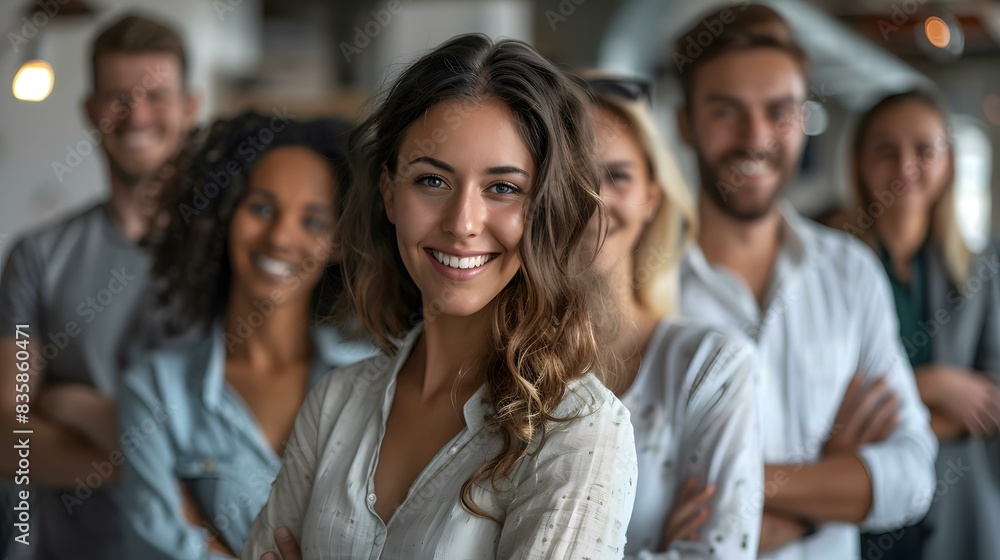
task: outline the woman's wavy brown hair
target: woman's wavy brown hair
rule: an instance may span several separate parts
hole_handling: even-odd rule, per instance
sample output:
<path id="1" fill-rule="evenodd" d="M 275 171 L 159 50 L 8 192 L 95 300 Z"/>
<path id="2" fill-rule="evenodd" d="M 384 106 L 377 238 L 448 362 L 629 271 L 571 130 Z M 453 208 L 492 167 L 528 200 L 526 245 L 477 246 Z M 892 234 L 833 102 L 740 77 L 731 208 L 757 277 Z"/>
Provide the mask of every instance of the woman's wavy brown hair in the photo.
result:
<path id="1" fill-rule="evenodd" d="M 484 375 L 493 412 L 489 421 L 504 437 L 504 450 L 481 466 L 463 486 L 461 494 L 463 506 L 474 515 L 492 518 L 472 501 L 472 488 L 487 479 L 495 490 L 526 453 L 529 442 L 544 437 L 547 422 L 565 420 L 552 416 L 570 381 L 607 366 L 599 349 L 613 335 L 617 323 L 606 287 L 590 266 L 598 248 L 585 233 L 592 218 L 606 224 L 599 192 L 599 178 L 587 103 L 582 91 L 528 44 L 514 40 L 493 41 L 479 34 L 454 37 L 410 65 L 374 104 L 367 118 L 354 129 L 350 141 L 351 173 L 355 180 L 347 191 L 338 232 L 343 248 L 346 315 L 357 319 L 372 338 L 389 353 L 397 352 L 397 341 L 422 317 L 420 292 L 401 262 L 394 225 L 388 221 L 378 182 L 383 172 L 395 174 L 403 136 L 410 125 L 439 103 L 456 100 L 500 100 L 509 110 L 538 167 L 537 178 L 529 193 L 519 253 L 522 267 L 494 300 L 495 312 L 490 330 L 491 354 L 484 357 Z"/>

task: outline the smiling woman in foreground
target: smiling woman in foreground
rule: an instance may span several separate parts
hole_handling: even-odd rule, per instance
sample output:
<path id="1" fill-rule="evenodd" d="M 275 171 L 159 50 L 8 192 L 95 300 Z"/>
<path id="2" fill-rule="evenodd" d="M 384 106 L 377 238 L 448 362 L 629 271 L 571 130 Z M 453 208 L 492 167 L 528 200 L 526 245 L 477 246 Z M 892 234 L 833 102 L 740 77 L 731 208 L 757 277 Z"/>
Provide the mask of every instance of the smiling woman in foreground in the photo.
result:
<path id="1" fill-rule="evenodd" d="M 254 560 L 273 548 L 275 529 L 288 526 L 306 558 L 621 558 L 634 495 L 636 457 L 628 412 L 591 372 L 603 369 L 600 349 L 614 329 L 605 323 L 604 290 L 589 268 L 595 248 L 583 235 L 595 211 L 600 214 L 599 183 L 586 104 L 578 88 L 526 44 L 471 35 L 452 39 L 408 67 L 351 139 L 353 183 L 348 190 L 339 232 L 344 249 L 347 306 L 388 354 L 333 372 L 318 383 L 302 407 L 270 498 L 251 530 L 241 557 Z"/>

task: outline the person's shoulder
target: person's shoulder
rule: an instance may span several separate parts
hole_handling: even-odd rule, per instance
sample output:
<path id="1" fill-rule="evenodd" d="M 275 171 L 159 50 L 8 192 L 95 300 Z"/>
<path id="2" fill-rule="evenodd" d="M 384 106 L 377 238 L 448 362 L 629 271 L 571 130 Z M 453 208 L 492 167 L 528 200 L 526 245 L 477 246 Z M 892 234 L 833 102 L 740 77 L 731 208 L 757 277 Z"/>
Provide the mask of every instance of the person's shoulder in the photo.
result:
<path id="1" fill-rule="evenodd" d="M 628 466 L 633 472 L 636 464 L 634 434 L 629 411 L 613 392 L 606 388 L 592 372 L 569 383 L 562 400 L 551 415 L 555 420 L 549 422 L 529 446 L 528 453 L 544 464 L 560 464 L 564 461 L 597 461 L 603 464 L 609 455 L 614 457 L 614 462 Z"/>
<path id="2" fill-rule="evenodd" d="M 377 356 L 381 352 L 371 341 L 347 332 L 340 328 L 325 323 L 313 326 L 311 334 L 319 352 L 317 358 L 332 370 L 362 361 Z"/>
<path id="3" fill-rule="evenodd" d="M 322 376 L 316 383 L 312 390 L 320 392 L 326 395 L 330 394 L 348 396 L 352 393 L 382 387 L 387 383 L 394 370 L 396 358 L 380 350 L 373 350 L 366 359 L 333 369 Z"/>
<path id="4" fill-rule="evenodd" d="M 558 418 L 589 418 L 592 422 L 595 418 L 605 419 L 613 423 L 629 422 L 629 413 L 627 409 L 609 388 L 601 382 L 594 373 L 589 373 L 568 383 L 561 402 L 551 415 Z"/>
<path id="5" fill-rule="evenodd" d="M 153 349 L 145 353 L 123 373 L 123 382 L 135 392 L 147 392 L 163 396 L 167 394 L 186 393 L 192 387 L 196 387 L 201 385 L 213 354 L 214 345 L 218 342 L 213 333 L 206 333 L 206 336 L 191 337 L 183 342 L 166 348 Z"/>
<path id="6" fill-rule="evenodd" d="M 685 394 L 691 395 L 700 392 L 712 392 L 729 383 L 737 376 L 751 374 L 755 363 L 754 346 L 745 338 L 690 318 L 667 317 L 661 321 L 649 343 L 644 358 L 667 375 L 678 376 L 676 382 L 683 385 Z"/>
<path id="7" fill-rule="evenodd" d="M 59 243 L 80 241 L 80 232 L 94 227 L 95 223 L 101 220 L 105 220 L 104 213 L 105 200 L 89 204 L 65 217 L 30 228 L 18 236 L 19 238 L 18 245 L 34 247 L 36 251 L 43 253 L 51 252 Z"/>
<path id="8" fill-rule="evenodd" d="M 826 269 L 842 275 L 847 279 L 867 281 L 881 276 L 881 266 L 873 249 L 854 235 L 806 219 L 802 219 L 799 226 L 809 235 L 813 244 L 814 256 L 820 264 Z"/>
<path id="9" fill-rule="evenodd" d="M 688 365 L 695 361 L 699 363 L 723 358 L 728 359 L 735 355 L 752 353 L 751 345 L 747 337 L 735 335 L 719 326 L 687 317 L 664 317 L 654 331 L 647 347 L 646 356 L 654 358 L 668 356 L 681 361 L 681 365 Z"/>

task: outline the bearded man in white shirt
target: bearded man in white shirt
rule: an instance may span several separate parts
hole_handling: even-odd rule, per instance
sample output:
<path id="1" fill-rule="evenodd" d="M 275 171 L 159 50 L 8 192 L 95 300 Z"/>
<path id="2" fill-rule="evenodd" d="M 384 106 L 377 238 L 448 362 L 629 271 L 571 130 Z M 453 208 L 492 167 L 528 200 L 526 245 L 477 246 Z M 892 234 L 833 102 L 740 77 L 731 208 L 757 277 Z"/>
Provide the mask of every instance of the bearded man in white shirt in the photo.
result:
<path id="1" fill-rule="evenodd" d="M 673 55 L 686 101 L 677 116 L 682 139 L 696 151 L 700 178 L 700 231 L 697 245 L 686 255 L 682 270 L 682 303 L 685 314 L 711 321 L 752 339 L 763 361 L 758 387 L 765 466 L 761 559 L 840 559 L 859 557 L 859 530 L 888 531 L 915 522 L 925 515 L 935 491 L 934 459 L 938 448 L 901 345 L 889 286 L 872 251 L 851 237 L 803 220 L 779 195 L 795 175 L 804 143 L 803 106 L 808 90 L 808 62 L 783 19 L 768 7 L 749 5 L 720 10 L 696 22 L 678 41 Z"/>

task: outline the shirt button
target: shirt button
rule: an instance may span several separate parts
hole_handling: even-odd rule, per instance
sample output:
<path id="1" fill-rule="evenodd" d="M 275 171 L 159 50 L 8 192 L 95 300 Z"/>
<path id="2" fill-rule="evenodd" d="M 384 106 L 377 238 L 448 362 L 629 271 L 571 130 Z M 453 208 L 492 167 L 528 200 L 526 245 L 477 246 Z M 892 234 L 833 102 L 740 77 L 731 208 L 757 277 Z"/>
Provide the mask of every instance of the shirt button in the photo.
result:
<path id="1" fill-rule="evenodd" d="M 367 499 L 369 503 L 374 503 L 376 500 L 376 495 L 372 493 L 368 495 Z"/>
<path id="2" fill-rule="evenodd" d="M 385 541 L 385 536 L 381 534 L 377 534 L 375 537 L 374 541 L 376 545 L 382 545 Z"/>
<path id="3" fill-rule="evenodd" d="M 457 453 L 457 446 L 452 446 L 448 451 L 448 455 L 453 456 Z"/>
<path id="4" fill-rule="evenodd" d="M 210 458 L 205 458 L 202 464 L 203 470 L 207 472 L 212 472 L 214 469 L 214 461 Z"/>

